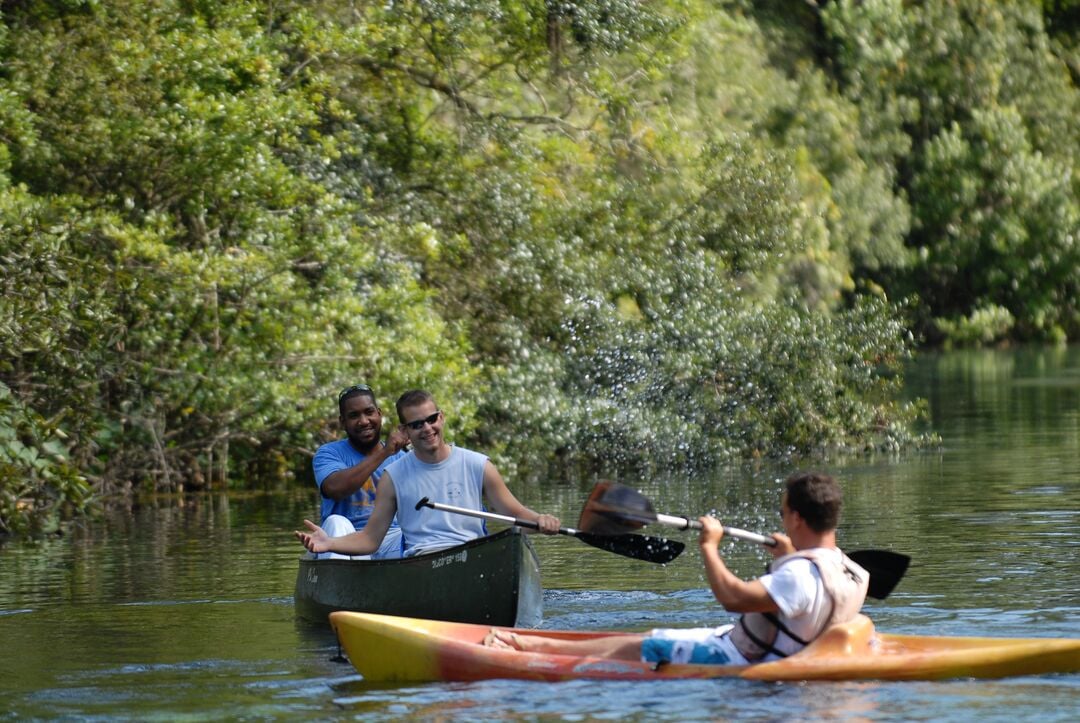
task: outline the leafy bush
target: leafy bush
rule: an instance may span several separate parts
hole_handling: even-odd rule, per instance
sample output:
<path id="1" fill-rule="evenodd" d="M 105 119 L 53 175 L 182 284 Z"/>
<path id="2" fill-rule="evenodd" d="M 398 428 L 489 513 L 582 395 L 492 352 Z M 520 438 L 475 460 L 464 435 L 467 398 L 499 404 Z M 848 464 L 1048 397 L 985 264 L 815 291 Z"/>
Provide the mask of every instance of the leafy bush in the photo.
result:
<path id="1" fill-rule="evenodd" d="M 8 484 L 7 520 L 22 500 L 69 498 L 82 509 L 79 475 L 98 493 L 188 489 L 213 484 L 272 484 L 308 468 L 307 455 L 335 429 L 334 390 L 366 380 L 388 401 L 408 387 L 431 387 L 446 408 L 455 440 L 488 449 L 505 465 L 711 464 L 734 456 L 901 447 L 910 442 L 918 406 L 897 403 L 900 365 L 913 346 L 907 315 L 924 340 L 981 343 L 999 338 L 1070 339 L 1080 335 L 1077 150 L 1080 146 L 1071 5 L 1042 8 L 1057 24 L 1048 32 L 1037 4 L 879 0 L 828 3 L 576 0 L 518 3 L 478 0 L 400 3 L 122 1 L 110 3 L 8 3 L 0 27 L 0 285 L 0 382 L 7 386 L 5 470 L 26 479 Z"/>
<path id="2" fill-rule="evenodd" d="M 960 320 L 944 319 L 937 319 L 937 325 L 940 333 L 945 340 L 945 346 L 978 346 L 987 345 L 1006 338 L 1015 324 L 1015 319 L 1008 309 L 998 306 L 992 306 L 987 308 L 978 309 L 969 316 Z"/>
<path id="3" fill-rule="evenodd" d="M 91 491 L 88 482 L 68 460 L 66 446 L 61 432 L 18 402 L 6 385 L 0 383 L 0 536 L 15 533 L 53 531 L 61 517 L 84 512 L 89 502 Z"/>
<path id="4" fill-rule="evenodd" d="M 1023 2 L 984 3 L 973 0 L 945 3 L 905 3 L 898 0 L 877 0 L 861 3 L 832 3 L 821 14 L 844 93 L 860 102 L 860 110 L 880 128 L 876 136 L 904 132 L 911 150 L 898 158 L 899 182 L 912 204 L 912 230 L 906 240 L 915 261 L 908 267 L 885 268 L 874 277 L 895 296 L 919 298 L 916 320 L 929 341 L 941 341 L 941 330 L 973 342 L 984 336 L 963 331 L 991 309 L 1005 309 L 1014 319 L 1007 332 L 1011 338 L 1051 341 L 1080 338 L 1080 247 L 1075 236 L 1080 225 L 1080 94 L 1076 86 L 1076 67 L 1069 40 L 1075 40 L 1075 22 L 1069 32 L 1070 4 L 1044 7 L 1059 40 L 1051 43 L 1038 4 Z"/>

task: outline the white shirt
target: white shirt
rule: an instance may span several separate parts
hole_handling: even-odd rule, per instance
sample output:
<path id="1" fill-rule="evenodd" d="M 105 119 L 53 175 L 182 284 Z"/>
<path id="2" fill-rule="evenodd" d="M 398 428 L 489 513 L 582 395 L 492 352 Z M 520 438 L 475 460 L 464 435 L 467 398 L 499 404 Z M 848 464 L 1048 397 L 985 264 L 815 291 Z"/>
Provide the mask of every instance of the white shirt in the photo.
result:
<path id="1" fill-rule="evenodd" d="M 759 578 L 768 593 L 779 609 L 781 622 L 793 633 L 804 640 L 811 640 L 822 630 L 832 612 L 832 601 L 825 588 L 816 565 L 806 558 L 792 558 L 776 570 Z M 773 646 L 786 654 L 792 654 L 802 649 L 802 645 L 780 631 Z M 840 553 L 836 550 L 829 550 L 828 554 L 835 554 L 839 561 Z M 777 656 L 770 654 L 764 660 L 777 660 Z"/>

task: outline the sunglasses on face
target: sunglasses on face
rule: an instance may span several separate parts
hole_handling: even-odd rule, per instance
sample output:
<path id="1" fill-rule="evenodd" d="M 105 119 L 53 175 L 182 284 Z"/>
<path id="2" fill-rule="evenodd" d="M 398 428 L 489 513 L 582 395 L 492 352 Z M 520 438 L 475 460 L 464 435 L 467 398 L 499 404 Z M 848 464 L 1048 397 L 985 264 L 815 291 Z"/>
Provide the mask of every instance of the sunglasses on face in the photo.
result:
<path id="1" fill-rule="evenodd" d="M 429 416 L 421 419 L 403 423 L 405 426 L 416 431 L 421 430 L 426 425 L 434 425 L 442 411 L 437 411 Z"/>
<path id="2" fill-rule="evenodd" d="M 365 384 L 357 384 L 346 388 L 341 391 L 338 398 L 339 403 L 347 396 L 354 393 L 361 393 L 370 395 L 374 397 L 372 388 Z"/>

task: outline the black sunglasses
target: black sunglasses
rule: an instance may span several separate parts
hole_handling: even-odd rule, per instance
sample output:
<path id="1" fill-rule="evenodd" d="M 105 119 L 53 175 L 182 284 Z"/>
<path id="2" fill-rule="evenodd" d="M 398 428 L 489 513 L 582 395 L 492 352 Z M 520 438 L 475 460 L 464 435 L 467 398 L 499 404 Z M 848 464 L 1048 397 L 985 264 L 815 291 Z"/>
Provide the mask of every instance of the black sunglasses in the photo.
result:
<path id="1" fill-rule="evenodd" d="M 417 431 L 423 428 L 425 424 L 432 425 L 437 421 L 441 411 L 437 411 L 426 418 L 403 423 L 406 426 L 413 430 Z"/>
<path id="2" fill-rule="evenodd" d="M 370 395 L 374 397 L 372 388 L 365 384 L 356 384 L 342 390 L 339 394 L 338 399 L 339 403 L 347 396 L 354 393 L 361 393 Z"/>

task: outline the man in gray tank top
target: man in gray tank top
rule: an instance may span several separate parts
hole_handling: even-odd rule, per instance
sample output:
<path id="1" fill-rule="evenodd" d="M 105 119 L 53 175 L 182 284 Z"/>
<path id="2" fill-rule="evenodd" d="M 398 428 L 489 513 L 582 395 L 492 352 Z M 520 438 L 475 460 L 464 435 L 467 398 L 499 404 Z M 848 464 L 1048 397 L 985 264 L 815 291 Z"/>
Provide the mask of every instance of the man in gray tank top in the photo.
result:
<path id="1" fill-rule="evenodd" d="M 544 534 L 556 534 L 560 526 L 559 518 L 536 512 L 520 503 L 509 489 L 495 466 L 485 455 L 448 444 L 443 437 L 444 417 L 432 395 L 424 390 L 413 390 L 401 395 L 396 406 L 401 429 L 408 437 L 413 450 L 386 467 L 378 485 L 374 508 L 365 527 L 360 531 L 333 538 L 311 520 L 304 520 L 307 531 L 294 534 L 308 550 L 315 553 L 334 552 L 353 555 L 368 554 L 378 548 L 396 513 L 402 532 L 405 556 L 430 552 L 460 544 L 487 534 L 483 522 L 475 518 L 429 509 L 415 510 L 416 503 L 426 496 L 431 502 L 482 510 L 484 496 L 495 512 L 520 519 L 535 521 Z"/>

